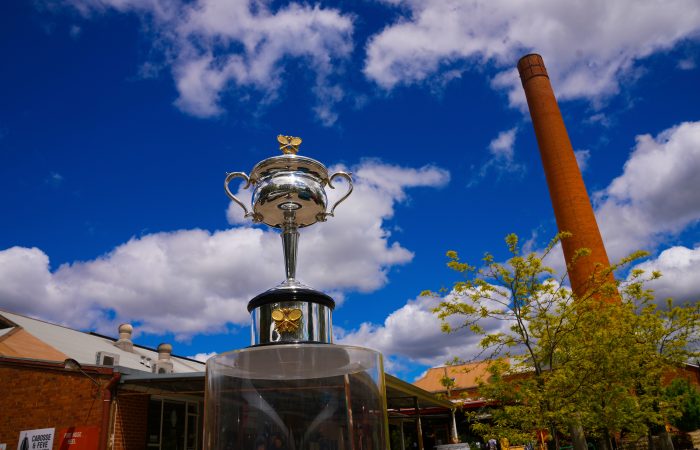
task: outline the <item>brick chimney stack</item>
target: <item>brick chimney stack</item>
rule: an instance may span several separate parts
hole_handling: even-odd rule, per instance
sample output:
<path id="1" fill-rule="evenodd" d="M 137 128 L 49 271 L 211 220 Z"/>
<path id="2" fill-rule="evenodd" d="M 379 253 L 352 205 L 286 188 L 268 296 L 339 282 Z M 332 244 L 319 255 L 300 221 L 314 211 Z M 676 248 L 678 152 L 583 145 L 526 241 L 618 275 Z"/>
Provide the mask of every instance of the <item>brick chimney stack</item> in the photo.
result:
<path id="1" fill-rule="evenodd" d="M 569 270 L 569 276 L 573 292 L 579 295 L 585 294 L 589 277 L 597 270 L 610 264 L 583 179 L 576 160 L 573 148 L 568 136 L 542 57 L 537 54 L 529 54 L 520 59 L 517 66 L 526 96 L 543 164 L 558 228 L 560 232 L 566 231 L 572 233 L 572 237 L 561 240 L 566 263 L 570 264 L 577 250 L 583 248 L 588 248 L 591 252 L 590 256 L 580 258 Z"/>

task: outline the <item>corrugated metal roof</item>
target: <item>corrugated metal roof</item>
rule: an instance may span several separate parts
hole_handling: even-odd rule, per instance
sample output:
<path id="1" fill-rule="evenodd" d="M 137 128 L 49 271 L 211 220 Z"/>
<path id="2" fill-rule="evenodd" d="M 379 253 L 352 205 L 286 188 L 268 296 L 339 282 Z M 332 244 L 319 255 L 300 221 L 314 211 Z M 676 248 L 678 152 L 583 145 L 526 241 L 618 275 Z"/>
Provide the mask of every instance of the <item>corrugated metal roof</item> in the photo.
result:
<path id="1" fill-rule="evenodd" d="M 83 332 L 52 323 L 1 310 L 0 315 L 12 321 L 32 335 L 82 364 L 95 364 L 97 352 L 108 352 L 119 356 L 118 366 L 126 367 L 151 373 L 151 368 L 144 364 L 149 357 L 152 364 L 158 360 L 158 351 L 140 346 L 134 345 L 133 353 L 125 351 L 113 345 L 116 339 Z M 201 372 L 205 370 L 205 364 L 182 357 L 172 356 L 173 369 L 174 373 L 193 372 Z"/>

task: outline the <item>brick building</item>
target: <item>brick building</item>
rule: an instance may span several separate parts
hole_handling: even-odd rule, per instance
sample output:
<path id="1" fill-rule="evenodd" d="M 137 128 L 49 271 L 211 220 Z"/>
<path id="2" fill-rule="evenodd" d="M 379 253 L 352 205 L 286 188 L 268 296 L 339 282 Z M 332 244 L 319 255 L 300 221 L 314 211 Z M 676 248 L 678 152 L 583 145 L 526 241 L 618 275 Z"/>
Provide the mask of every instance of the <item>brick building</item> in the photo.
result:
<path id="1" fill-rule="evenodd" d="M 120 325 L 118 339 L 93 333 L 86 333 L 32 318 L 0 310 L 0 444 L 6 444 L 8 449 L 17 448 L 28 430 L 53 429 L 54 436 L 52 448 L 56 450 L 107 449 L 120 450 L 200 450 L 202 446 L 205 364 L 188 358 L 172 355 L 172 346 L 163 343 L 156 350 L 132 343 L 132 326 L 125 324 Z M 423 449 L 423 434 L 427 424 L 439 424 L 439 429 L 444 430 L 443 443 L 450 442 L 455 408 L 452 403 L 388 374 L 385 378 L 387 405 L 390 429 L 401 438 L 392 441 L 392 450 Z"/>
<path id="2" fill-rule="evenodd" d="M 205 365 L 201 362 L 171 354 L 172 346 L 162 343 L 157 350 L 134 344 L 131 339 L 133 328 L 125 323 L 119 327 L 119 339 L 79 331 L 5 311 L 0 312 L 0 443 L 14 449 L 22 439 L 21 433 L 28 430 L 54 429 L 53 449 L 129 449 L 200 449 L 203 396 L 184 393 L 173 387 L 156 392 L 133 379 L 162 379 L 176 377 L 198 377 L 203 380 Z"/>

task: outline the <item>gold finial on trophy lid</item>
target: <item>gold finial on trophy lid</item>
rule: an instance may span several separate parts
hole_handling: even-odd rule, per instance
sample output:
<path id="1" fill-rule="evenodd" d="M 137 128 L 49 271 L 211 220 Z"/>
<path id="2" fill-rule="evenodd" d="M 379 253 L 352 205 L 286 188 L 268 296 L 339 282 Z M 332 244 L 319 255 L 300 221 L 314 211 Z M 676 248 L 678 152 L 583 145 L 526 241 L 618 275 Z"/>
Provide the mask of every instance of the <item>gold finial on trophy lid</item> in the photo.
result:
<path id="1" fill-rule="evenodd" d="M 277 139 L 280 145 L 280 150 L 285 154 L 297 154 L 299 145 L 302 143 L 302 139 L 298 137 L 286 136 L 282 135 L 278 135 Z"/>

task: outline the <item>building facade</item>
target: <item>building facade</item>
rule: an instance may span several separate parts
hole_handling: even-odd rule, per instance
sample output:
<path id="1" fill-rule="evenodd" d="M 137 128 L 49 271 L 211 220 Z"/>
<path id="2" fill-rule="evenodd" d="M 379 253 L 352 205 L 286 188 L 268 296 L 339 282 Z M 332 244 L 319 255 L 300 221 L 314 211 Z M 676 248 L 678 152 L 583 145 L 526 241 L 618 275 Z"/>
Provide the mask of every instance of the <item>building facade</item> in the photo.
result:
<path id="1" fill-rule="evenodd" d="M 92 333 L 87 333 L 17 314 L 0 310 L 0 447 L 24 449 L 22 442 L 27 439 L 27 449 L 89 450 L 198 450 L 204 447 L 202 440 L 205 380 L 205 363 L 173 354 L 171 344 L 162 344 L 155 350 L 132 342 L 133 326 L 126 324 L 119 325 L 119 339 Z M 420 450 L 433 443 L 431 436 L 433 425 L 444 431 L 441 441 L 447 443 L 453 441 L 454 404 L 388 374 L 385 378 L 387 406 L 390 428 L 393 433 L 392 450 Z"/>
<path id="2" fill-rule="evenodd" d="M 3 406 L 0 416 L 0 444 L 6 444 L 8 448 L 22 448 L 22 442 L 26 437 L 29 449 L 40 448 L 49 441 L 54 449 L 181 449 L 196 450 L 201 448 L 201 437 L 203 401 L 202 395 L 190 395 L 171 389 L 156 394 L 128 381 L 132 378 L 146 377 L 198 376 L 203 380 L 205 364 L 193 359 L 172 355 L 172 345 L 162 343 L 156 350 L 132 343 L 133 326 L 126 324 L 119 326 L 119 339 L 92 333 L 86 333 L 6 311 L 0 311 L 0 402 Z M 49 434 L 52 438 L 42 443 L 30 441 Z M 53 430 L 39 434 L 32 430 Z"/>

